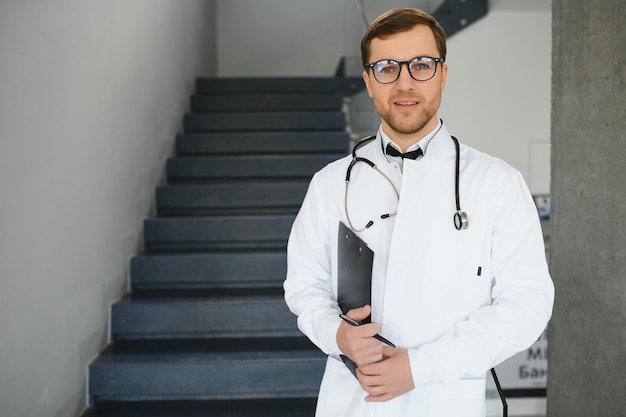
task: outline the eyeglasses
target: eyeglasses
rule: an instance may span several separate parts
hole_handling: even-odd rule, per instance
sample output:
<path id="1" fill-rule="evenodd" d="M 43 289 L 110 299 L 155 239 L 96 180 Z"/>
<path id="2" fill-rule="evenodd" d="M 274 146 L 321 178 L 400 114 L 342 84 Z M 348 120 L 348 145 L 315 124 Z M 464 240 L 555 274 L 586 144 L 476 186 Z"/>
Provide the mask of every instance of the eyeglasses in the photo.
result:
<path id="1" fill-rule="evenodd" d="M 375 79 L 380 83 L 387 84 L 395 82 L 399 78 L 403 63 L 407 65 L 409 72 L 412 78 L 418 81 L 427 81 L 434 77 L 436 72 L 438 63 L 443 63 L 445 59 L 423 56 L 418 56 L 409 61 L 398 61 L 387 59 L 365 65 L 365 69 L 371 68 Z"/>

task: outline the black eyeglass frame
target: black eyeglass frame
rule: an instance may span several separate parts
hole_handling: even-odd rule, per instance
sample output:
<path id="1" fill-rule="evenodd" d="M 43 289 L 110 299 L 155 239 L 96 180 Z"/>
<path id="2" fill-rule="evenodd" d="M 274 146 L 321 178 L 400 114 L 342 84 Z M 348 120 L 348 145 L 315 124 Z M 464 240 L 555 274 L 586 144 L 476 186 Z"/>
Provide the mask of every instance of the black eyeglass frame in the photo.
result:
<path id="1" fill-rule="evenodd" d="M 443 64 L 446 60 L 442 58 L 438 58 L 427 56 L 417 56 L 408 61 L 398 61 L 391 59 L 384 59 L 365 65 L 363 69 L 371 69 L 374 77 L 376 81 L 382 84 L 390 84 L 396 82 L 399 78 L 403 68 L 403 64 L 406 64 L 408 70 L 410 75 L 414 80 L 419 81 L 427 81 L 431 79 L 436 75 L 437 69 L 438 64 Z M 429 78 L 425 79 L 419 79 L 414 76 L 410 68 L 410 63 L 416 60 L 422 59 L 425 58 L 429 59 L 435 62 L 435 69 L 433 73 Z M 399 70 L 396 77 L 393 81 L 383 82 L 376 77 L 376 73 L 373 69 L 373 67 L 383 61 L 386 61 L 391 63 L 395 63 L 399 65 Z"/>

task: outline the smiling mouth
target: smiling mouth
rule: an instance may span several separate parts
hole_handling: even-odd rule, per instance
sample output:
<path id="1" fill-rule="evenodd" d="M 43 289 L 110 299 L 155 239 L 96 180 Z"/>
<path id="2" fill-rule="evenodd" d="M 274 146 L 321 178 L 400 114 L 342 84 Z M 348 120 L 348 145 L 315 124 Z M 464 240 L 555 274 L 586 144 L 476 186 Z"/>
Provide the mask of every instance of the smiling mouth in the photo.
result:
<path id="1" fill-rule="evenodd" d="M 419 104 L 417 103 L 419 102 L 396 102 L 393 104 L 406 107 Z"/>

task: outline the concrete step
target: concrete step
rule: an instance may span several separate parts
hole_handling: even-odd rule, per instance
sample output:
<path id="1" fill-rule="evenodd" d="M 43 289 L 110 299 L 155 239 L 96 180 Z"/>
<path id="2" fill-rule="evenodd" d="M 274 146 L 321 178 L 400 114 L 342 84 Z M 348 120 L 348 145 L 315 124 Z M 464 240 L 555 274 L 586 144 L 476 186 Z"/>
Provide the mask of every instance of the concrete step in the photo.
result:
<path id="1" fill-rule="evenodd" d="M 131 259 L 130 266 L 130 281 L 132 290 L 170 290 L 193 289 L 221 290 L 225 291 L 253 289 L 281 289 L 286 273 L 286 251 L 276 251 L 274 252 L 227 252 L 188 254 L 150 254 L 137 256 Z"/>
<path id="2" fill-rule="evenodd" d="M 179 156 L 192 155 L 264 154 L 320 154 L 324 153 L 345 154 L 349 153 L 349 135 L 344 131 L 330 131 L 314 132 L 296 131 L 288 132 L 225 132 L 184 134 L 178 135 L 176 139 L 176 151 Z"/>
<path id="3" fill-rule="evenodd" d="M 336 93 L 318 94 L 308 93 L 310 94 L 226 94 L 194 95 L 191 99 L 191 111 L 194 113 L 217 112 L 239 112 L 262 111 L 341 111 L 343 100 L 342 96 Z"/>
<path id="4" fill-rule="evenodd" d="M 287 93 L 295 94 L 300 93 L 339 93 L 344 96 L 350 96 L 365 88 L 362 77 L 282 77 L 278 78 L 264 77 L 225 77 L 223 78 L 202 78 L 196 81 L 196 92 L 200 94 L 229 94 L 272 93 L 276 94 Z"/>
<path id="5" fill-rule="evenodd" d="M 166 171 L 168 184 L 187 182 L 200 182 L 251 179 L 265 179 L 310 180 L 314 173 L 329 163 L 344 155 L 342 154 L 314 154 L 312 155 L 263 155 L 241 156 L 213 156 L 191 157 L 172 157 L 167 160 Z"/>
<path id="6" fill-rule="evenodd" d="M 191 343 L 175 345 L 165 343 L 145 342 L 141 345 L 114 344 L 102 353 L 90 366 L 89 392 L 92 404 L 103 401 L 173 400 L 199 399 L 204 400 L 279 398 L 316 398 L 325 364 L 326 358 L 318 349 L 215 351 L 208 350 L 205 345 Z"/>
<path id="7" fill-rule="evenodd" d="M 130 401 L 111 401 L 99 403 L 97 407 L 92 407 L 84 413 L 82 417 L 209 417 L 313 417 L 315 412 L 316 398 L 288 398 L 217 400 L 160 401 L 144 401 L 140 402 Z"/>
<path id="8" fill-rule="evenodd" d="M 305 195 L 308 185 L 307 181 L 273 182 L 253 182 L 249 181 L 229 184 L 193 185 L 180 185 L 160 186 L 156 188 L 156 211 L 158 216 L 191 216 L 221 214 L 266 214 L 297 213 Z"/>
<path id="9" fill-rule="evenodd" d="M 194 217 L 152 218 L 144 220 L 144 246 L 147 252 L 168 250 L 173 251 L 238 250 L 250 249 L 261 250 L 285 250 L 287 241 L 295 215 L 264 215 L 262 216 L 228 216 Z"/>
<path id="10" fill-rule="evenodd" d="M 143 240 L 144 253 L 130 260 L 130 295 L 111 307 L 111 337 L 114 342 L 90 365 L 88 393 L 92 406 L 83 417 L 181 417 L 202 416 L 225 417 L 312 417 L 326 358 L 297 328 L 297 320 L 284 303 L 282 286 L 286 273 L 286 244 L 291 227 L 312 175 L 325 165 L 349 153 L 349 141 L 342 99 L 364 87 L 361 78 L 294 77 L 290 78 L 227 78 L 198 80 L 196 94 L 191 98 L 192 112 L 185 117 L 183 133 L 176 137 L 176 155 L 166 163 L 166 184 L 156 188 L 156 216 L 144 221 Z"/>
<path id="11" fill-rule="evenodd" d="M 243 112 L 221 113 L 189 114 L 184 117 L 184 129 L 186 133 L 195 132 L 245 131 L 343 131 L 346 125 L 345 114 L 340 111 L 320 111 L 318 112 Z"/>
<path id="12" fill-rule="evenodd" d="M 202 296 L 196 291 L 192 292 L 171 294 L 166 292 L 160 295 L 151 294 L 144 296 L 139 293 L 114 304 L 111 313 L 111 332 L 113 340 L 162 339 L 240 338 L 249 338 L 248 343 L 255 344 L 255 339 L 279 337 L 303 337 L 296 325 L 296 317 L 290 312 L 281 295 L 271 296 Z"/>

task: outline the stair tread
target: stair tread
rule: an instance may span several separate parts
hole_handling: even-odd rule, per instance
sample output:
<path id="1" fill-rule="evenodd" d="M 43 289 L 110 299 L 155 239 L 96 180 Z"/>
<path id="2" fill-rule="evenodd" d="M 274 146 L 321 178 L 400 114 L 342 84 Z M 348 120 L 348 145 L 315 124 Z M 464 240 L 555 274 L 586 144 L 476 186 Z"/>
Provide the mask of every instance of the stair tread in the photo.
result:
<path id="1" fill-rule="evenodd" d="M 196 216 L 204 214 L 249 214 L 296 213 L 304 198 L 308 185 L 307 181 L 292 181 L 281 183 L 267 181 L 263 182 L 254 182 L 245 181 L 241 182 L 206 184 L 173 184 L 156 187 L 156 212 L 161 216 L 192 215 Z"/>
<path id="2" fill-rule="evenodd" d="M 336 111 L 341 109 L 342 103 L 342 99 L 341 95 L 334 93 L 321 94 L 315 93 L 277 94 L 198 94 L 191 97 L 191 109 L 193 113 L 216 112 L 231 112 L 236 111 L 241 112 L 264 111 Z"/>
<path id="3" fill-rule="evenodd" d="M 150 363 L 173 364 L 183 364 L 219 362 L 223 363 L 230 362 L 271 361 L 296 361 L 318 360 L 325 357 L 319 350 L 311 348 L 307 349 L 273 350 L 213 351 L 207 350 L 206 345 L 197 344 L 186 346 L 184 342 L 177 344 L 170 344 L 162 342 L 157 342 L 149 344 L 119 344 L 108 347 L 91 365 L 96 366 L 111 364 L 143 364 Z"/>
<path id="4" fill-rule="evenodd" d="M 212 78 L 201 78 L 196 81 L 196 90 L 201 93 L 225 93 L 232 94 L 250 92 L 271 92 L 275 93 L 286 92 L 292 93 L 297 92 L 339 92 L 343 95 L 350 95 L 362 90 L 365 86 L 361 77 L 317 77 L 296 76 L 292 77 L 234 77 Z"/>
<path id="5" fill-rule="evenodd" d="M 276 303 L 284 303 L 282 294 L 278 295 L 259 294 L 242 297 L 237 295 L 227 296 L 229 295 L 215 295 L 209 290 L 205 291 L 191 290 L 183 290 L 174 292 L 162 291 L 158 291 L 144 294 L 140 291 L 128 294 L 116 303 L 116 305 L 133 304 L 150 304 L 167 302 L 174 303 L 203 303 L 226 304 L 238 304 L 257 303 L 261 304 Z"/>
<path id="6" fill-rule="evenodd" d="M 300 335 L 295 318 L 286 305 L 282 294 L 270 295 L 226 296 L 206 295 L 196 290 L 171 294 L 167 292 L 154 293 L 144 296 L 137 294 L 131 294 L 112 306 L 111 331 L 115 340 L 147 339 L 167 339 L 234 337 L 287 337 Z M 197 321 L 196 317 L 205 317 Z"/>
<path id="7" fill-rule="evenodd" d="M 213 155 L 191 156 L 176 156 L 168 158 L 170 160 L 182 160 L 186 162 L 203 161 L 226 161 L 229 163 L 240 163 L 248 161 L 270 161 L 275 162 L 276 160 L 283 161 L 294 161 L 307 160 L 315 158 L 328 158 L 330 154 L 326 153 L 312 153 L 310 154 L 271 154 L 257 155 L 253 154 L 237 155 Z M 330 156 L 335 158 L 345 156 L 343 153 L 332 153 Z"/>
<path id="8" fill-rule="evenodd" d="M 286 155 L 265 155 L 243 156 L 224 155 L 216 156 L 180 156 L 168 158 L 166 162 L 166 171 L 169 184 L 180 181 L 197 181 L 208 180 L 219 182 L 256 179 L 273 180 L 278 178 L 292 181 L 304 179 L 308 180 L 324 166 L 345 155 L 338 154 Z"/>
<path id="9" fill-rule="evenodd" d="M 186 253 L 182 252 L 162 253 L 157 254 L 151 253 L 140 253 L 133 258 L 136 258 L 149 260 L 150 259 L 161 259 L 170 258 L 174 260 L 180 260 L 185 259 L 190 260 L 196 260 L 202 258 L 220 258 L 225 256 L 228 257 L 237 257 L 248 256 L 265 258 L 266 257 L 275 257 L 284 255 L 284 251 L 275 250 L 271 251 L 264 250 L 258 249 L 260 250 L 253 250 L 242 253 L 237 251 L 228 253 L 198 253 L 192 252 Z M 189 218 L 186 216 L 182 216 L 178 218 Z M 222 218 L 226 216 L 218 216 Z"/>
<path id="10" fill-rule="evenodd" d="M 212 225 L 221 226 L 226 225 L 230 227 L 248 227 L 255 224 L 263 226 L 273 226 L 279 224 L 292 223 L 295 217 L 293 214 L 243 215 L 224 215 L 209 216 L 193 217 L 184 216 L 168 217 L 155 217 L 144 219 L 144 225 L 149 227 L 161 225 L 167 226 L 168 225 L 178 224 L 182 226 L 195 227 L 200 226 L 209 227 Z"/>
<path id="11" fill-rule="evenodd" d="M 276 243 L 286 242 L 296 214 L 265 214 L 263 215 L 224 215 L 189 217 L 152 217 L 144 220 L 144 238 L 147 245 L 162 243 L 215 244 L 232 244 L 239 243 L 244 245 L 256 243 L 260 246 Z M 276 248 L 272 246 L 268 249 Z"/>
<path id="12" fill-rule="evenodd" d="M 245 338 L 241 337 L 203 338 L 154 339 L 152 340 L 140 339 L 121 340 L 113 342 L 103 351 L 102 355 L 114 356 L 119 355 L 130 355 L 153 354 L 162 356 L 173 353 L 183 355 L 193 355 L 197 353 L 203 353 L 243 352 L 254 351 L 258 352 L 269 351 L 287 352 L 293 350 L 299 351 L 304 350 L 309 351 L 312 356 L 316 352 L 324 356 L 307 337 L 300 333 L 296 335 Z"/>
<path id="13" fill-rule="evenodd" d="M 292 155 L 227 155 L 175 156 L 167 159 L 167 164 L 183 164 L 186 166 L 198 166 L 207 165 L 207 168 L 214 168 L 216 164 L 221 164 L 226 167 L 230 167 L 233 171 L 246 171 L 249 164 L 265 164 L 262 166 L 273 167 L 277 173 L 283 171 L 288 171 L 293 169 L 295 164 L 312 164 L 316 165 L 318 169 L 327 163 L 346 156 L 342 153 L 329 154 Z M 240 175 L 245 174 L 245 172 L 240 172 Z M 295 182 L 298 178 L 292 178 Z"/>
<path id="14" fill-rule="evenodd" d="M 239 120 L 243 119 L 254 120 L 258 120 L 266 118 L 276 119 L 283 118 L 293 118 L 297 119 L 302 118 L 319 118 L 316 116 L 329 116 L 333 117 L 337 116 L 341 116 L 340 119 L 343 120 L 344 115 L 341 110 L 325 110 L 312 112 L 304 110 L 287 110 L 283 111 L 244 111 L 214 112 L 200 113 L 190 112 L 184 117 L 212 120 L 216 120 L 235 119 Z"/>
<path id="15" fill-rule="evenodd" d="M 340 153 L 347 154 L 349 150 L 349 134 L 344 131 L 267 131 L 263 132 L 194 132 L 181 134 L 176 137 L 176 148 L 179 155 L 216 154 L 285 154 L 298 153 L 302 154 L 323 153 Z"/>
<path id="16" fill-rule="evenodd" d="M 223 191 L 228 192 L 234 189 L 245 188 L 262 188 L 266 189 L 281 188 L 298 188 L 308 186 L 309 181 L 298 179 L 287 179 L 284 181 L 277 183 L 273 181 L 252 178 L 250 179 L 243 179 L 237 182 L 218 183 L 206 184 L 167 184 L 157 186 L 157 189 L 168 189 L 187 190 L 196 192 L 200 191 L 205 193 L 207 190 L 216 191 Z"/>
<path id="17" fill-rule="evenodd" d="M 256 182 L 246 181 L 226 183 L 200 184 L 169 184 L 156 187 L 157 193 L 177 193 L 178 195 L 189 194 L 198 194 L 203 196 L 207 199 L 215 199 L 214 194 L 225 195 L 256 191 L 258 193 L 264 193 L 271 192 L 275 197 L 279 198 L 285 193 L 291 191 L 299 191 L 308 187 L 308 182 L 302 180 L 298 181 L 290 181 L 282 183 L 277 183 L 272 181 Z M 258 204 L 277 204 L 271 201 L 259 201 Z"/>
<path id="18" fill-rule="evenodd" d="M 153 401 L 131 402 L 103 402 L 85 412 L 81 417 L 204 417 L 208 416 L 215 417 L 313 417 L 316 403 L 316 398 L 271 398 L 273 399 L 235 400 L 204 400 L 182 401 Z"/>
<path id="19" fill-rule="evenodd" d="M 326 360 L 323 354 L 317 349 L 255 350 L 234 350 L 212 351 L 195 344 L 195 351 L 181 345 L 176 349 L 168 348 L 160 349 L 154 345 L 147 349 L 144 342 L 142 349 L 129 349 L 114 345 L 101 354 L 90 366 L 90 394 L 95 402 L 108 400 L 201 399 L 265 398 L 292 397 L 316 397 Z M 273 374 L 269 382 L 267 374 Z M 243 340 L 243 344 L 250 343 Z"/>
<path id="20" fill-rule="evenodd" d="M 346 123 L 345 116 L 342 111 L 292 112 L 282 111 L 276 112 L 260 111 L 256 112 L 201 113 L 189 113 L 184 118 L 183 123 L 186 132 L 221 131 L 310 131 L 341 131 L 345 129 Z"/>
<path id="21" fill-rule="evenodd" d="M 165 253 L 157 254 L 145 253 L 132 258 L 130 278 L 132 287 L 136 289 L 205 288 L 213 290 L 220 289 L 237 289 L 267 287 L 282 288 L 282 283 L 286 274 L 286 254 L 284 250 L 263 252 L 259 251 L 208 253 Z"/>
<path id="22" fill-rule="evenodd" d="M 139 254 L 132 259 L 136 262 L 177 262 L 185 264 L 202 261 L 213 262 L 222 259 L 230 259 L 234 262 L 243 258 L 249 259 L 253 258 L 261 260 L 266 259 L 283 259 L 286 255 L 284 251 L 280 250 L 252 250 L 250 251 L 240 251 L 212 253 L 213 252 L 201 253 L 194 252 L 152 253 L 147 252 Z"/>

